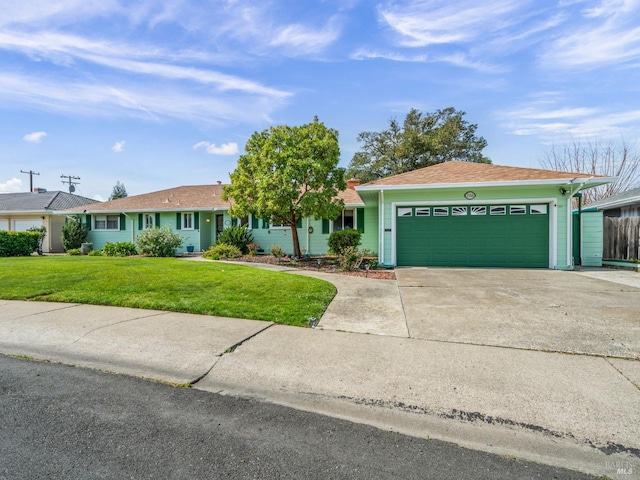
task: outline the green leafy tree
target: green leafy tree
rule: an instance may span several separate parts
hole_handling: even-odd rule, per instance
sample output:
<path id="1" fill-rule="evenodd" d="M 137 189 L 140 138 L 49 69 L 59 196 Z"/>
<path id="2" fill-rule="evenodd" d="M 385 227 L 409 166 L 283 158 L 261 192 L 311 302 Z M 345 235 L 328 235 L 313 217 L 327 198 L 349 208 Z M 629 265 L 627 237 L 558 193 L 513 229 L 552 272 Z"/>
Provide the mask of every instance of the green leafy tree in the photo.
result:
<path id="1" fill-rule="evenodd" d="M 344 202 L 336 197 L 338 192 L 346 188 L 344 169 L 338 167 L 339 157 L 338 132 L 325 126 L 316 117 L 312 123 L 294 127 L 276 126 L 253 134 L 245 146 L 245 153 L 239 158 L 237 167 L 231 175 L 231 185 L 225 187 L 224 198 L 231 201 L 230 213 L 237 219 L 250 214 L 291 228 L 294 256 L 302 256 L 296 224 L 303 218 L 312 216 L 324 219 L 335 219 L 344 207 Z"/>
<path id="2" fill-rule="evenodd" d="M 423 113 L 416 109 L 410 111 L 402 124 L 392 118 L 388 129 L 380 132 L 361 132 L 357 138 L 362 144 L 362 149 L 354 154 L 347 171 L 348 176 L 358 178 L 364 183 L 452 160 L 487 163 L 492 161 L 481 153 L 487 144 L 485 138 L 476 136 L 477 124 L 471 124 L 464 119 L 465 112 L 450 107 L 431 113 Z"/>
<path id="3" fill-rule="evenodd" d="M 75 215 L 61 228 L 62 238 L 62 243 L 65 250 L 76 249 L 81 247 L 81 244 L 86 242 L 89 233 L 89 229 L 82 221 L 82 217 L 79 215 Z"/>
<path id="4" fill-rule="evenodd" d="M 117 182 L 116 184 L 113 188 L 111 196 L 110 195 L 109 200 L 113 200 L 127 197 L 128 195 L 124 184 L 118 181 Z"/>

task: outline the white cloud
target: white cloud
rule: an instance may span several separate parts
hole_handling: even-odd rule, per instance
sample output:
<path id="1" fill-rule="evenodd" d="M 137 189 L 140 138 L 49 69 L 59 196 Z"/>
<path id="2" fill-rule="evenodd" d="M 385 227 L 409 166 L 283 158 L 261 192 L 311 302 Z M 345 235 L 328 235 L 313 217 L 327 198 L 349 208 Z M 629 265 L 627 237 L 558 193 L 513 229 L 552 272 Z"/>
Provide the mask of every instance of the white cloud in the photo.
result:
<path id="1" fill-rule="evenodd" d="M 39 132 L 34 132 L 23 136 L 23 140 L 30 143 L 40 143 L 41 139 L 47 136 L 47 133 L 43 131 L 37 131 Z"/>
<path id="2" fill-rule="evenodd" d="M 91 198 L 93 199 L 102 202 L 106 201 L 105 200 L 104 197 L 98 194 L 95 195 Z"/>
<path id="3" fill-rule="evenodd" d="M 233 142 L 226 143 L 219 146 L 206 141 L 201 141 L 194 145 L 193 148 L 196 149 L 204 148 L 207 153 L 217 155 L 236 155 L 239 151 L 237 143 Z"/>
<path id="4" fill-rule="evenodd" d="M 3 183 L 0 183 L 0 192 L 8 193 L 9 192 L 17 192 L 21 191 L 22 184 L 22 180 L 14 177 Z"/>
<path id="5" fill-rule="evenodd" d="M 116 153 L 120 153 L 124 150 L 124 146 L 126 142 L 123 140 L 124 141 L 119 141 L 115 143 L 112 147 L 112 150 Z"/>
<path id="6" fill-rule="evenodd" d="M 409 47 L 421 47 L 436 44 L 465 43 L 477 38 L 486 33 L 491 32 L 516 10 L 520 7 L 520 3 L 510 0 L 493 1 L 488 4 L 471 0 L 452 2 L 445 0 L 433 0 L 431 1 L 411 1 L 405 4 L 382 7 L 378 9 L 381 20 L 396 32 L 400 37 L 400 44 Z"/>
<path id="7" fill-rule="evenodd" d="M 301 24 L 294 24 L 283 27 L 276 31 L 274 36 L 270 43 L 272 46 L 283 47 L 287 47 L 295 51 L 296 55 L 313 53 L 321 51 L 334 42 L 339 38 L 340 32 L 333 21 L 330 21 L 324 28 L 317 30 Z"/>

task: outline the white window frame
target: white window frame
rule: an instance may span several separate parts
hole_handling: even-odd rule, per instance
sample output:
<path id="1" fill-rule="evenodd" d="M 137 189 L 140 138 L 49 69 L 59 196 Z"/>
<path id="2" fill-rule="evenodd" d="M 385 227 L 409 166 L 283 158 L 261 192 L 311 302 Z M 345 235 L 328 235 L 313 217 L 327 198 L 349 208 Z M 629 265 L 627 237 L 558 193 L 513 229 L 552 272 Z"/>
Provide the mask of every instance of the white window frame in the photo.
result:
<path id="1" fill-rule="evenodd" d="M 526 215 L 527 211 L 527 209 L 526 205 L 510 205 L 509 208 L 509 214 L 512 215 Z"/>
<path id="2" fill-rule="evenodd" d="M 467 216 L 468 211 L 468 207 L 466 206 L 452 206 L 451 209 L 451 215 L 454 216 Z"/>
<path id="3" fill-rule="evenodd" d="M 347 229 L 344 225 L 344 212 L 349 211 L 353 212 L 353 226 L 347 228 L 355 229 L 357 225 L 356 213 L 356 209 L 354 208 L 346 208 L 341 211 L 340 217 L 330 222 L 331 231 L 337 231 L 334 227 L 336 221 L 340 220 L 341 222 L 342 228 L 339 230 L 343 230 Z"/>
<path id="4" fill-rule="evenodd" d="M 506 215 L 507 210 L 506 205 L 497 205 L 493 206 L 490 206 L 490 215 L 495 216 L 502 216 Z"/>
<path id="5" fill-rule="evenodd" d="M 120 231 L 120 214 L 105 214 L 97 215 L 93 214 L 91 218 L 92 218 L 92 226 L 93 230 L 100 231 Z M 116 217 L 117 221 L 116 224 L 116 228 L 108 228 L 109 222 L 109 217 Z M 104 228 L 100 228 L 98 225 L 98 221 L 102 222 L 101 218 L 104 218 Z"/>
<path id="6" fill-rule="evenodd" d="M 143 230 L 146 230 L 155 228 L 156 224 L 155 223 L 155 214 L 153 213 L 144 213 L 143 216 Z M 150 226 L 149 225 L 148 219 L 151 219 Z"/>
<path id="7" fill-rule="evenodd" d="M 430 216 L 431 214 L 431 208 L 429 207 L 416 207 L 415 212 L 415 216 L 419 217 L 422 216 Z"/>
<path id="8" fill-rule="evenodd" d="M 449 216 L 449 207 L 447 206 L 434 206 L 433 209 L 433 216 L 441 216 L 439 217 L 445 216 Z"/>
<path id="9" fill-rule="evenodd" d="M 413 216 L 413 211 L 412 207 L 398 207 L 397 213 L 398 217 L 409 217 Z"/>
<path id="10" fill-rule="evenodd" d="M 182 212 L 181 215 L 181 230 L 183 230 L 190 231 L 195 230 L 195 217 L 194 212 Z M 189 221 L 190 226 L 187 226 L 187 219 L 190 219 L 190 223 Z"/>

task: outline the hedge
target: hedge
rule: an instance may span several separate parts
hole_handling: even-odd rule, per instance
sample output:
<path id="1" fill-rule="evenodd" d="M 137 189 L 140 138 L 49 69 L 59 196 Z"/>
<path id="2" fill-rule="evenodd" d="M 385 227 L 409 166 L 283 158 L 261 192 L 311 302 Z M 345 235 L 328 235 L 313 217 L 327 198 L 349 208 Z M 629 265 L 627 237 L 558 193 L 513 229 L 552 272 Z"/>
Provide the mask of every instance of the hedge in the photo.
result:
<path id="1" fill-rule="evenodd" d="M 30 256 L 33 252 L 38 251 L 41 233 L 39 232 L 21 232 L 0 230 L 0 257 L 23 256 Z"/>

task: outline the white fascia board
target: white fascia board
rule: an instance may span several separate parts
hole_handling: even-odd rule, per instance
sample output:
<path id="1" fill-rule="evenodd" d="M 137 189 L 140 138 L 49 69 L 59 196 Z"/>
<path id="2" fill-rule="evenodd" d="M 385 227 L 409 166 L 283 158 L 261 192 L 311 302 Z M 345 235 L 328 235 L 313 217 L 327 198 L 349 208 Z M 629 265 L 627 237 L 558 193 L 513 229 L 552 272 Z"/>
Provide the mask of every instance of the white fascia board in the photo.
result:
<path id="1" fill-rule="evenodd" d="M 635 203 L 640 203 L 640 195 L 636 196 L 625 199 L 603 203 L 595 207 L 599 210 L 622 207 L 624 206 L 631 205 Z M 588 208 L 591 206 L 589 205 L 588 205 L 582 207 Z"/>
<path id="2" fill-rule="evenodd" d="M 102 214 L 111 214 L 144 213 L 182 212 L 210 211 L 225 210 L 229 208 L 213 208 L 211 207 L 201 208 L 183 207 L 185 208 L 165 209 L 160 210 L 148 209 L 138 209 L 116 210 L 101 210 L 79 211 L 61 211 L 51 212 L 57 215 L 73 215 L 77 214 L 81 215 Z"/>
<path id="3" fill-rule="evenodd" d="M 7 211 L 0 211 L 0 215 L 8 215 L 12 216 L 21 215 L 32 215 L 36 214 L 40 215 L 45 214 L 50 214 L 55 213 L 50 210 L 32 210 L 20 211 L 14 210 L 11 210 Z"/>
<path id="4" fill-rule="evenodd" d="M 587 186 L 595 186 L 613 182 L 618 179 L 615 177 L 598 177 L 596 178 L 589 178 L 582 182 L 574 182 L 575 179 L 560 179 L 507 181 L 497 182 L 484 182 L 437 184 L 390 185 L 370 186 L 355 186 L 356 191 L 404 190 L 425 189 L 462 188 L 497 187 L 526 186 L 563 185 L 580 184 L 584 188 Z"/>

